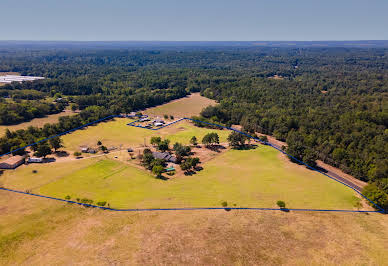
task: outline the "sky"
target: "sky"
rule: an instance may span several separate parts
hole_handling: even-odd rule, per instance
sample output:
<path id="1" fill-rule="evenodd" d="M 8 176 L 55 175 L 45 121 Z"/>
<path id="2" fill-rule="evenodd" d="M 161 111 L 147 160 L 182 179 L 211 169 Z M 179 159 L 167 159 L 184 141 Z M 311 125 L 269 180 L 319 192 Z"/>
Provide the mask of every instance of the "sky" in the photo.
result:
<path id="1" fill-rule="evenodd" d="M 388 40 L 388 0 L 29 0 L 28 0 L 0 0 L 0 40 L 35 40 L 124 41 L 138 40 L 145 41 L 279 41 L 283 40 L 296 41 L 335 40 Z"/>

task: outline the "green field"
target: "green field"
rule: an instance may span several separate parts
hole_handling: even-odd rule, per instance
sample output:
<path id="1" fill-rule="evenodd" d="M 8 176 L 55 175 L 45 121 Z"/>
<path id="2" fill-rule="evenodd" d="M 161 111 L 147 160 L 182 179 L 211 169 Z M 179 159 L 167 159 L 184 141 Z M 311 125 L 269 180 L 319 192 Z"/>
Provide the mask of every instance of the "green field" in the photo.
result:
<path id="1" fill-rule="evenodd" d="M 357 199 L 350 189 L 317 173 L 291 163 L 283 158 L 279 158 L 279 153 L 267 146 L 260 146 L 253 150 L 232 150 L 218 156 L 203 165 L 204 170 L 192 176 L 182 176 L 165 181 L 157 179 L 147 172 L 122 162 L 104 157 L 73 161 L 70 168 L 69 162 L 53 164 L 50 169 L 41 164 L 36 175 L 27 167 L 15 171 L 6 177 L 6 187 L 21 189 L 23 187 L 34 188 L 32 192 L 62 198 L 69 194 L 73 199 L 86 197 L 95 201 L 108 201 L 113 208 L 138 208 L 193 207 L 220 206 L 222 201 L 227 201 L 231 207 L 234 203 L 238 207 L 276 207 L 276 200 L 284 200 L 289 208 L 315 208 L 352 209 Z"/>
<path id="2" fill-rule="evenodd" d="M 130 126 L 126 125 L 134 120 L 120 118 L 116 118 L 115 120 L 101 123 L 100 124 L 83 129 L 62 137 L 64 142 L 65 149 L 71 151 L 78 151 L 82 145 L 91 146 L 95 146 L 99 139 L 106 146 L 114 146 L 118 147 L 123 144 L 123 147 L 132 146 L 136 147 L 144 144 L 149 145 L 151 136 L 159 136 L 170 139 L 171 143 L 178 142 L 188 144 L 192 136 L 196 136 L 198 140 L 201 140 L 204 135 L 209 132 L 209 129 L 195 127 L 193 124 L 187 121 L 183 121 L 171 126 L 155 131 Z M 220 142 L 225 142 L 229 132 L 225 130 L 211 130 L 217 132 L 220 137 Z"/>

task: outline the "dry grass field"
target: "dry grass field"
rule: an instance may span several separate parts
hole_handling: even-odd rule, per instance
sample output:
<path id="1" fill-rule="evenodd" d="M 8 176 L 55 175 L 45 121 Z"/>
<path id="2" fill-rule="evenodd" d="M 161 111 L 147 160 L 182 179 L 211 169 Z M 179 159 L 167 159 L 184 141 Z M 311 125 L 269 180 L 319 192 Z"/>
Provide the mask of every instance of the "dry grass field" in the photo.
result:
<path id="1" fill-rule="evenodd" d="M 147 109 L 143 113 L 154 116 L 159 116 L 163 117 L 166 113 L 168 115 L 172 115 L 176 117 L 189 117 L 197 115 L 202 111 L 202 109 L 210 105 L 216 105 L 215 101 L 202 96 L 198 93 L 193 93 L 187 97 L 175 100 L 165 104 L 155 107 Z"/>
<path id="2" fill-rule="evenodd" d="M 276 265 L 386 265 L 388 260 L 388 216 L 373 214 L 291 212 L 251 211 L 195 211 L 143 212 L 139 213 L 127 212 L 112 212 L 74 206 L 49 200 L 0 191 L 0 265 L 113 265 L 150 265 L 154 264 L 163 265 L 179 264 L 200 265 L 242 265 L 253 264 Z"/>

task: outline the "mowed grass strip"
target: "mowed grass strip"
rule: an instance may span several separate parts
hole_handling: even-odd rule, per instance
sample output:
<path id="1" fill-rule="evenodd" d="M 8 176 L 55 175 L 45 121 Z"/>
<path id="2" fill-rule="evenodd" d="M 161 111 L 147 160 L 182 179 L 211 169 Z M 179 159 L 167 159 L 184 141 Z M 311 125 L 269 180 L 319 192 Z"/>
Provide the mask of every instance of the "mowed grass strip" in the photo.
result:
<path id="1" fill-rule="evenodd" d="M 266 146 L 261 146 L 254 150 L 233 150 L 225 153 L 204 164 L 204 170 L 194 175 L 175 178 L 165 181 L 157 179 L 147 172 L 117 161 L 105 159 L 44 186 L 39 189 L 39 193 L 62 198 L 69 194 L 72 198 L 81 198 L 85 197 L 96 201 L 108 201 L 113 208 L 150 208 L 195 207 L 220 207 L 223 201 L 227 201 L 231 207 L 276 207 L 276 200 L 284 200 L 289 208 L 353 209 L 354 203 L 358 200 L 350 189 L 317 173 L 291 163 L 280 157 L 278 152 Z"/>

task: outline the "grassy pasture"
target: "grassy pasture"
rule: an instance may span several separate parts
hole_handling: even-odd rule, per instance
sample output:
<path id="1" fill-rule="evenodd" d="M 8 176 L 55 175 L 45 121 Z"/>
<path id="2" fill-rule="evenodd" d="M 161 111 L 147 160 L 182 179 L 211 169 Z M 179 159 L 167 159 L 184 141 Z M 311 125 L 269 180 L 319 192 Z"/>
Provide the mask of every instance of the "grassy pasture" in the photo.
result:
<path id="1" fill-rule="evenodd" d="M 156 179 L 146 171 L 121 162 L 103 157 L 76 161 L 68 162 L 52 164 L 50 168 L 43 165 L 33 168 L 38 170 L 37 174 L 32 173 L 32 168 L 26 167 L 10 172 L 6 172 L 3 180 L 6 187 L 19 189 L 24 188 L 33 188 L 33 192 L 63 198 L 67 195 L 77 198 L 85 197 L 98 201 L 108 201 L 114 208 L 133 208 L 192 207 L 221 206 L 221 201 L 227 201 L 231 207 L 234 203 L 239 207 L 276 207 L 276 200 L 284 200 L 289 208 L 315 208 L 352 209 L 357 199 L 352 191 L 344 186 L 314 172 L 293 164 L 280 157 L 278 152 L 266 146 L 260 146 L 255 150 L 232 150 L 218 156 L 203 165 L 205 169 L 192 176 L 186 176 L 175 178 L 165 181 Z"/>
<path id="2" fill-rule="evenodd" d="M 145 144 L 150 146 L 150 140 L 152 136 L 159 136 L 170 139 L 172 144 L 178 142 L 188 144 L 192 136 L 196 136 L 199 142 L 206 133 L 216 131 L 220 137 L 220 142 L 225 142 L 229 132 L 225 130 L 212 130 L 196 127 L 187 121 L 183 121 L 171 126 L 155 131 L 130 126 L 126 125 L 134 120 L 123 118 L 117 118 L 112 121 L 104 122 L 98 124 L 72 133 L 62 137 L 64 142 L 65 149 L 71 151 L 78 151 L 80 146 L 96 146 L 98 140 L 102 141 L 103 145 L 107 146 L 114 146 L 118 147 L 122 144 L 124 148 L 130 146 L 138 147 Z"/>
<path id="3" fill-rule="evenodd" d="M 178 99 L 162 105 L 155 107 L 147 109 L 143 112 L 149 115 L 155 116 L 159 116 L 163 117 L 165 114 L 169 115 L 173 115 L 177 117 L 190 117 L 195 115 L 199 115 L 202 109 L 210 105 L 216 105 L 215 101 L 202 96 L 198 93 L 194 93 L 184 98 Z"/>

